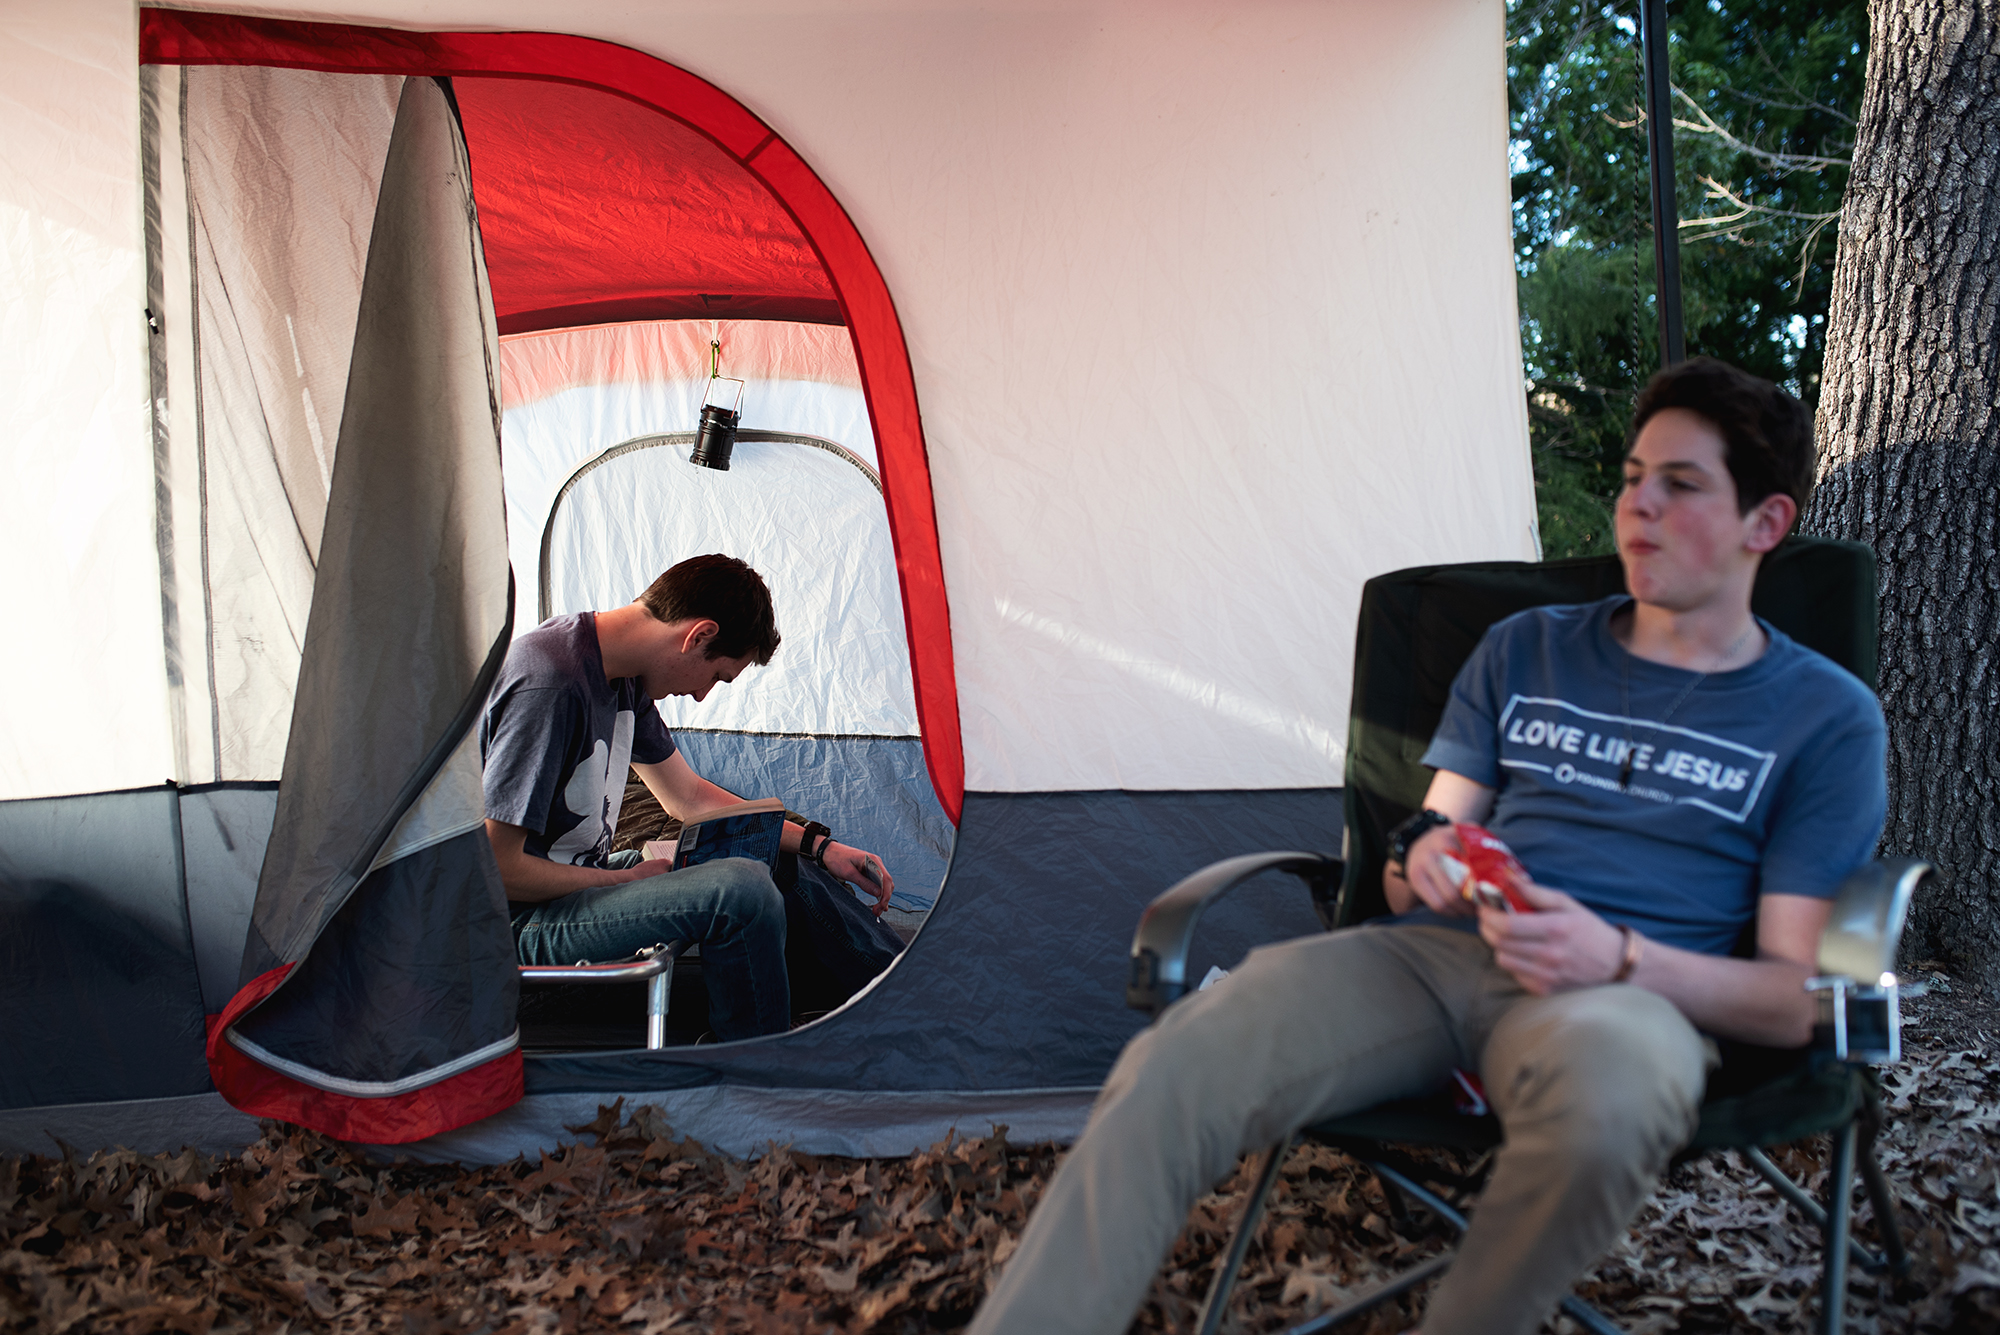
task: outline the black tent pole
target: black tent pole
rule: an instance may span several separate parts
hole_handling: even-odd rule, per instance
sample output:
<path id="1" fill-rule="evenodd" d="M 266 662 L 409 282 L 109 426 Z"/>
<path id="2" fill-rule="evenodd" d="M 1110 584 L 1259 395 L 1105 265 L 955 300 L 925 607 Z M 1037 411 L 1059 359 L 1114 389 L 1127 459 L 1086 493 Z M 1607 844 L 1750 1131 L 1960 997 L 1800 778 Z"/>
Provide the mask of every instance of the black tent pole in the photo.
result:
<path id="1" fill-rule="evenodd" d="M 1672 116 L 1665 0 L 1640 0 L 1640 28 L 1645 84 L 1647 137 L 1652 201 L 1657 299 L 1662 365 L 1672 365 L 1685 359 L 1672 134 Z"/>

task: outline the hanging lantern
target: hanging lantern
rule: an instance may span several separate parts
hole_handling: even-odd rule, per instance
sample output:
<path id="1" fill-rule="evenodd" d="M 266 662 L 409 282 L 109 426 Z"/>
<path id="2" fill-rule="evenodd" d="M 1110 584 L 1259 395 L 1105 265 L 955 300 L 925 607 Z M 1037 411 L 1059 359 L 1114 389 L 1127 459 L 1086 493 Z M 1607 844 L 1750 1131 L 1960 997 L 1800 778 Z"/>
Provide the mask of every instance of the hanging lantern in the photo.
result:
<path id="1" fill-rule="evenodd" d="M 712 344 L 711 379 L 701 414 L 695 442 L 688 461 L 693 464 L 724 471 L 729 469 L 740 413 L 740 403 L 744 385 L 743 380 L 719 377 L 719 343 Z"/>

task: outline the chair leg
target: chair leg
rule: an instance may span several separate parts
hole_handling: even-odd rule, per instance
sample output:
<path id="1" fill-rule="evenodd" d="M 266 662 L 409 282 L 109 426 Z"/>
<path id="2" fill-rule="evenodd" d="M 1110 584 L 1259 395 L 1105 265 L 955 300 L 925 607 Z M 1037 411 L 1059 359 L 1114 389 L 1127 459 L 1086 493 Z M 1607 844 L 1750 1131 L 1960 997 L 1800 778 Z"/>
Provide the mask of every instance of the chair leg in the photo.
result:
<path id="1" fill-rule="evenodd" d="M 1421 1263 L 1367 1294 L 1286 1330 L 1282 1335 L 1317 1335 L 1364 1313 L 1413 1288 L 1448 1268 L 1455 1257 L 1455 1252 L 1447 1251 Z"/>
<path id="2" fill-rule="evenodd" d="M 1594 1335 L 1625 1335 L 1624 1331 L 1574 1294 L 1568 1294 L 1562 1299 L 1561 1310 Z"/>
<path id="3" fill-rule="evenodd" d="M 1899 1279 L 1908 1275 L 1911 1263 L 1902 1240 L 1899 1215 L 1887 1182 L 1870 1146 L 1866 1146 L 1859 1152 L 1858 1161 L 1864 1185 L 1868 1193 L 1883 1242 L 1887 1271 Z"/>
<path id="4" fill-rule="evenodd" d="M 1740 1147 L 1738 1153 L 1786 1200 L 1824 1235 L 1828 1222 L 1827 1214 L 1820 1204 L 1794 1182 L 1757 1147 Z M 1881 1256 L 1869 1250 L 1850 1233 L 1847 1244 L 1850 1257 L 1865 1270 L 1872 1273 L 1880 1271 L 1890 1264 Z M 1872 1153 L 1864 1157 L 1872 1164 Z M 1897 1249 L 1900 1254 L 1900 1238 Z"/>
<path id="5" fill-rule="evenodd" d="M 1827 1187 L 1824 1270 L 1819 1335 L 1840 1335 L 1844 1325 L 1851 1198 L 1859 1127 L 1851 1121 L 1836 1134 L 1834 1159 L 1829 1172 Z"/>
<path id="6" fill-rule="evenodd" d="M 1283 1335 L 1317 1335 L 1359 1315 L 1412 1288 L 1446 1269 L 1455 1258 L 1455 1251 L 1447 1251 L 1415 1267 L 1367 1294 L 1286 1330 Z M 1432 1213 L 1441 1222 L 1462 1235 L 1470 1225 L 1468 1219 L 1453 1206 L 1394 1167 L 1376 1160 L 1366 1160 L 1367 1166 L 1379 1177 L 1389 1195 L 1403 1194 Z M 1564 1296 L 1561 1310 L 1594 1335 L 1623 1335 L 1621 1329 L 1573 1294 Z"/>
<path id="7" fill-rule="evenodd" d="M 1370 1160 L 1366 1164 L 1387 1187 L 1393 1187 L 1395 1192 L 1407 1196 L 1431 1212 L 1435 1217 L 1458 1233 L 1463 1234 L 1469 1226 L 1467 1218 L 1441 1198 L 1419 1184 L 1397 1168 L 1382 1162 Z"/>
<path id="8" fill-rule="evenodd" d="M 1268 1153 L 1245 1207 L 1244 1213 L 1214 1276 L 1198 1321 L 1198 1335 L 1216 1335 L 1239 1269 L 1260 1222 L 1268 1196 L 1285 1159 L 1297 1140 L 1297 1133 L 1290 1133 L 1274 1145 Z"/>
<path id="9" fill-rule="evenodd" d="M 1884 1256 L 1889 1273 L 1900 1279 L 1908 1274 L 1911 1264 L 1903 1243 L 1899 1214 L 1887 1182 L 1874 1153 L 1874 1144 L 1881 1127 L 1881 1109 L 1874 1092 L 1871 1087 L 1865 1094 L 1862 1121 L 1862 1133 L 1858 1149 L 1858 1163 L 1874 1212 L 1878 1233 L 1882 1240 Z"/>

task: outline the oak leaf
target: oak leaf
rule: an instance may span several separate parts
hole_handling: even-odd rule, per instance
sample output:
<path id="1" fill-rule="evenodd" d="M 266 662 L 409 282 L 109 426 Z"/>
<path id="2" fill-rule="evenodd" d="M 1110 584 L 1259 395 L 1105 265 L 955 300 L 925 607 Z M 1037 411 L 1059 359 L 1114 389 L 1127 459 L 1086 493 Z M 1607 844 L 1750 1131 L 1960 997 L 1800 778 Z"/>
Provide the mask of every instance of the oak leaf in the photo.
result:
<path id="1" fill-rule="evenodd" d="M 391 1203 L 380 1198 L 365 1202 L 363 1212 L 352 1220 L 351 1231 L 355 1237 L 376 1237 L 387 1239 L 398 1233 L 415 1232 L 420 1208 L 416 1200 L 406 1197 Z"/>

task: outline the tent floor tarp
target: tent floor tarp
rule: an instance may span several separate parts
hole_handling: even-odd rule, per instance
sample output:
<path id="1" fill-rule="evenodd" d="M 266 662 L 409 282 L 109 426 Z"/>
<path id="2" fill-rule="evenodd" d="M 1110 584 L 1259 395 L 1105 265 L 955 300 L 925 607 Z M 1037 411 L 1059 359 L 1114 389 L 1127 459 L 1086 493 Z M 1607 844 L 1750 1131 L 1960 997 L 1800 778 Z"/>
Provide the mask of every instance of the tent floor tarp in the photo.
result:
<path id="1" fill-rule="evenodd" d="M 376 1158 L 488 1165 L 555 1149 L 578 1140 L 576 1130 L 622 1099 L 625 1109 L 651 1105 L 676 1132 L 738 1158 L 753 1158 L 780 1144 L 802 1153 L 892 1158 L 950 1135 L 978 1136 L 1004 1125 L 1011 1141 L 1070 1143 L 1082 1129 L 1097 1088 L 1002 1091 L 882 1091 L 778 1089 L 723 1085 L 696 1089 L 529 1095 L 503 1113 L 441 1136 L 405 1145 L 367 1147 Z M 261 1124 L 213 1094 L 0 1110 L 0 1155 L 59 1155 L 66 1147 L 85 1152 L 120 1147 L 142 1153 L 173 1153 L 189 1146 L 210 1154 L 235 1152 L 259 1139 Z"/>
<path id="2" fill-rule="evenodd" d="M 1005 1091 L 892 1091 L 832 1089 L 774 1089 L 743 1085 L 719 1085 L 695 1089 L 529 1095 L 504 1112 L 453 1132 L 403 1145 L 369 1147 L 380 1158 L 402 1157 L 425 1163 L 496 1163 L 574 1143 L 581 1128 L 621 1099 L 626 1110 L 650 1105 L 676 1134 L 737 1158 L 756 1158 L 778 1145 L 800 1153 L 872 1158 L 898 1157 L 954 1134 L 976 1138 L 1004 1125 L 1009 1142 L 1069 1144 L 1080 1133 L 1098 1091 L 1096 1087 Z"/>
<path id="3" fill-rule="evenodd" d="M 65 1146 L 87 1153 L 116 1146 L 144 1154 L 178 1152 L 189 1145 L 205 1153 L 232 1153 L 257 1140 L 261 1132 L 259 1120 L 231 1108 L 218 1092 L 193 1095 L 0 1110 L 0 1155 L 49 1155 L 62 1153 Z"/>

